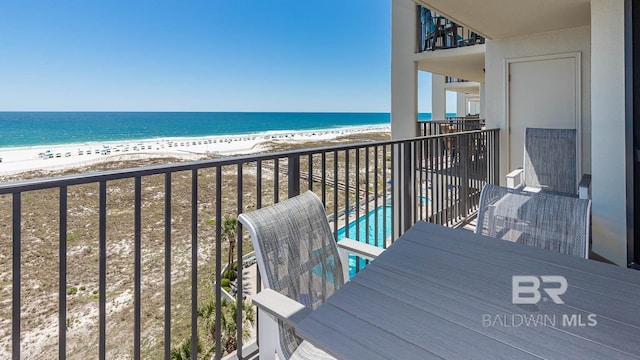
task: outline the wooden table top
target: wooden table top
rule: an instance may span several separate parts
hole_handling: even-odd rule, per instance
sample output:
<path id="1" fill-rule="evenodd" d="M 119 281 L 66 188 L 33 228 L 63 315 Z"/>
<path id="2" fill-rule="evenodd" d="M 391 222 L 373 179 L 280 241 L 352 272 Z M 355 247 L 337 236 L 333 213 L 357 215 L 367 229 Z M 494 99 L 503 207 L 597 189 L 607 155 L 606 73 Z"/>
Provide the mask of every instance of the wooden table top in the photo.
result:
<path id="1" fill-rule="evenodd" d="M 466 231 L 420 222 L 410 229 L 382 254 L 295 328 L 299 336 L 340 359 L 533 359 L 540 358 L 557 359 L 640 359 L 640 271 L 633 270 L 486 237 Z M 514 294 L 514 276 L 529 276 L 529 278 L 516 278 L 519 291 Z M 536 293 L 541 297 L 536 303 L 522 304 L 513 302 L 534 302 Z M 539 280 L 540 286 L 535 289 L 532 276 Z M 554 288 L 561 303 L 553 301 Z M 566 291 L 562 291 L 562 279 L 566 280 Z"/>

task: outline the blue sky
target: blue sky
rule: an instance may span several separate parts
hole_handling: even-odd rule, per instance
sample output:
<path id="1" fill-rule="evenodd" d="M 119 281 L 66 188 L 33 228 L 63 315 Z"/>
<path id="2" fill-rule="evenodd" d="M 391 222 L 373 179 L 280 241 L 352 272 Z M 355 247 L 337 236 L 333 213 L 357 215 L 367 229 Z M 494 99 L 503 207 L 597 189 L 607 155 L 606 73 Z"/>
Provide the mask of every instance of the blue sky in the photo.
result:
<path id="1" fill-rule="evenodd" d="M 390 105 L 390 0 L 327 0 L 311 3 L 294 0 L 239 0 L 177 1 L 110 0 L 64 1 L 0 0 L 0 31 L 2 35 L 0 63 L 0 111 L 345 111 L 388 112 Z M 420 112 L 430 111 L 430 75 L 420 74 Z"/>

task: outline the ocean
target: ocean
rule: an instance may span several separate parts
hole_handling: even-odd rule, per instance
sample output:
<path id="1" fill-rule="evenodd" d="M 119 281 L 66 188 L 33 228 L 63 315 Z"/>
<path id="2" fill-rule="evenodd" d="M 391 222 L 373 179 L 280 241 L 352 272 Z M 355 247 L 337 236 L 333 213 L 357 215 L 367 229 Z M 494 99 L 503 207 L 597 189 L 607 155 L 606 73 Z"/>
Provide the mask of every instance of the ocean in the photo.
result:
<path id="1" fill-rule="evenodd" d="M 81 143 L 91 142 L 152 139 L 225 135 L 256 134 L 271 131 L 290 131 L 339 128 L 357 126 L 390 124 L 390 113 L 301 113 L 285 112 L 281 113 L 269 112 L 0 112 L 0 147 L 16 147 Z M 423 120 L 431 120 L 431 113 L 420 113 L 418 119 Z"/>

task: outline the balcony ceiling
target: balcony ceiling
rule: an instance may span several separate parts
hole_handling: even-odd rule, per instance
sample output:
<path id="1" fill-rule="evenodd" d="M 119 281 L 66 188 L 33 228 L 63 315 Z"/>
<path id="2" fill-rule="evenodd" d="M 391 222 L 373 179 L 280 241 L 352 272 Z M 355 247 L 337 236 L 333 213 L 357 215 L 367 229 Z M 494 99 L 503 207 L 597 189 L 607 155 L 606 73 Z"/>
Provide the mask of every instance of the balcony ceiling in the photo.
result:
<path id="1" fill-rule="evenodd" d="M 502 39 L 529 34 L 559 30 L 590 25 L 590 0 L 485 0 L 481 1 L 475 0 L 418 0 L 418 2 L 452 20 L 479 33 L 492 40 Z"/>
<path id="2" fill-rule="evenodd" d="M 417 62 L 419 70 L 438 74 L 446 76 L 451 76 L 466 80 L 484 83 L 485 51 L 485 44 L 452 49 L 431 51 L 415 54 L 414 60 Z"/>

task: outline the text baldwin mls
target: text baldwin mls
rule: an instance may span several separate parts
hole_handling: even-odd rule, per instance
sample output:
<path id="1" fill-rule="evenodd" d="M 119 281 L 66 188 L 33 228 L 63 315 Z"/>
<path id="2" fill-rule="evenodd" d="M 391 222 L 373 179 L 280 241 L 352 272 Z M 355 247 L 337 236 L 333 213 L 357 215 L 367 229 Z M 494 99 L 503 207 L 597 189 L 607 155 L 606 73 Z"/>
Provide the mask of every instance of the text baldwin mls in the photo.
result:
<path id="1" fill-rule="evenodd" d="M 545 326 L 558 327 L 558 325 L 562 327 L 593 327 L 597 325 L 597 318 L 596 314 L 562 314 L 562 316 L 537 314 L 508 314 L 482 314 L 482 321 L 483 327 L 498 327 Z"/>

